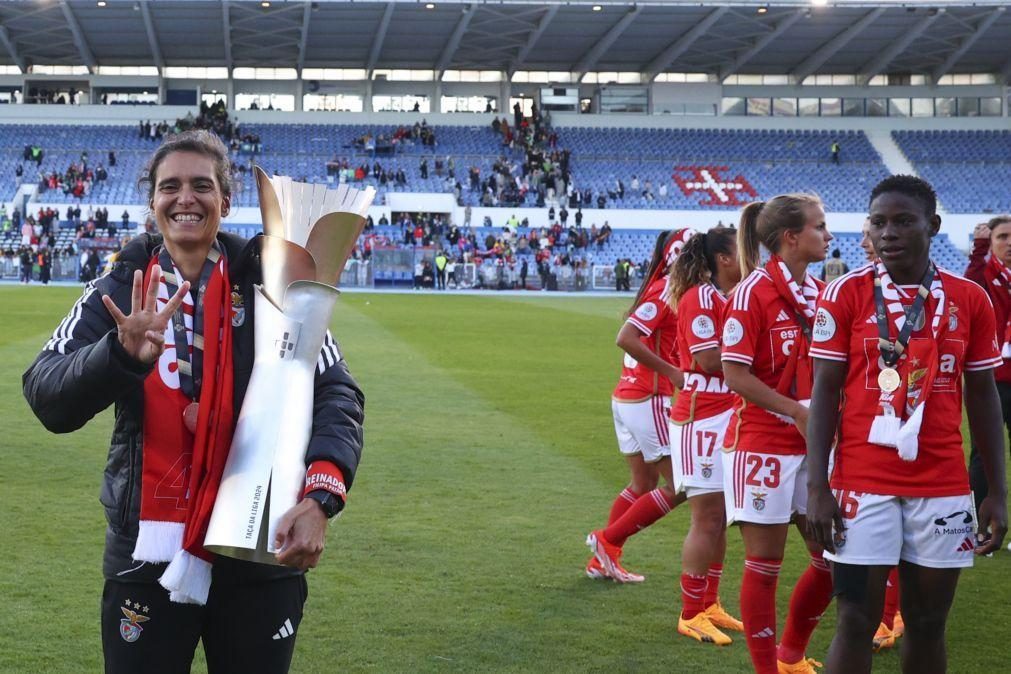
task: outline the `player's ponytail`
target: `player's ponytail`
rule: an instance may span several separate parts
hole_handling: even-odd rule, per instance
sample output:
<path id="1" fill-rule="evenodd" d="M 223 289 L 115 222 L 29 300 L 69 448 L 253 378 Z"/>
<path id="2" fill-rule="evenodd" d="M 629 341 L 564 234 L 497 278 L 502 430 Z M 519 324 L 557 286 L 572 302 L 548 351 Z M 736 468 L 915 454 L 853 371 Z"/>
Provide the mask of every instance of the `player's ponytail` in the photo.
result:
<path id="1" fill-rule="evenodd" d="M 738 252 L 742 278 L 748 277 L 760 264 L 760 243 L 758 233 L 758 217 L 765 206 L 765 202 L 751 202 L 742 211 L 737 236 Z"/>
<path id="2" fill-rule="evenodd" d="M 737 231 L 732 227 L 717 226 L 705 233 L 694 236 L 684 246 L 670 273 L 669 293 L 667 300 L 671 307 L 675 307 L 685 293 L 693 287 L 711 280 L 717 274 L 717 262 L 716 258 L 717 254 L 731 255 Z"/>
<path id="3" fill-rule="evenodd" d="M 755 202 L 747 205 L 742 211 L 738 233 L 738 252 L 743 279 L 761 265 L 761 247 L 763 246 L 772 254 L 778 253 L 781 241 L 781 234 L 785 231 L 801 232 L 808 217 L 807 209 L 813 206 L 820 206 L 822 202 L 818 196 L 811 194 L 794 193 L 776 196 L 766 202 Z"/>

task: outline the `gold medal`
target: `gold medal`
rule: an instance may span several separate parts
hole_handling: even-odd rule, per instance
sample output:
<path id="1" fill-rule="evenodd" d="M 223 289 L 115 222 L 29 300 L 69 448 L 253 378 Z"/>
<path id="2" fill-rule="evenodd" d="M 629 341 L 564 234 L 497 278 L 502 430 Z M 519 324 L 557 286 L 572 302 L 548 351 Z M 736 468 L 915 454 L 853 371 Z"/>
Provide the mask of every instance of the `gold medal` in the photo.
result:
<path id="1" fill-rule="evenodd" d="M 881 390 L 886 392 L 891 393 L 898 389 L 902 379 L 896 369 L 890 367 L 881 370 L 878 376 L 878 383 Z"/>

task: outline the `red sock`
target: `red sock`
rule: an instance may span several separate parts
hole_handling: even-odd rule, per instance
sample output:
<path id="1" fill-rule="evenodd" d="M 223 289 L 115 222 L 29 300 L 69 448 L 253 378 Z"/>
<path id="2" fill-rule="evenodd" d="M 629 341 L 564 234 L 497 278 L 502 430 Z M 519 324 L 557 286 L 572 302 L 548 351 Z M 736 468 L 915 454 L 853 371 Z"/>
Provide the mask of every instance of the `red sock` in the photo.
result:
<path id="1" fill-rule="evenodd" d="M 776 647 L 776 589 L 782 560 L 746 557 L 740 597 L 741 617 L 744 627 L 747 645 L 756 674 L 778 674 Z"/>
<path id="2" fill-rule="evenodd" d="M 723 569 L 723 564 L 711 564 L 708 570 L 707 577 L 708 580 L 704 597 L 704 606 L 707 608 L 718 601 L 718 591 Z"/>
<path id="3" fill-rule="evenodd" d="M 686 620 L 689 620 L 705 610 L 706 606 L 703 600 L 706 592 L 707 580 L 707 575 L 696 575 L 685 573 L 681 573 L 681 580 L 682 610 L 681 617 Z"/>
<path id="4" fill-rule="evenodd" d="M 612 505 L 607 523 L 609 526 L 616 521 L 633 505 L 639 496 L 629 488 L 626 487 L 615 499 Z"/>
<path id="5" fill-rule="evenodd" d="M 884 601 L 884 608 L 882 617 L 882 621 L 889 629 L 893 629 L 894 625 L 894 621 L 899 605 L 899 584 L 897 567 L 893 567 L 888 577 Z"/>
<path id="6" fill-rule="evenodd" d="M 833 589 L 832 577 L 827 564 L 820 555 L 811 555 L 811 563 L 795 585 L 791 598 L 783 636 L 779 646 L 778 656 L 782 662 L 793 664 L 803 659 L 811 636 L 832 599 Z"/>
<path id="7" fill-rule="evenodd" d="M 656 489 L 638 498 L 632 506 L 616 521 L 610 524 L 603 532 L 605 540 L 616 546 L 621 547 L 629 537 L 658 520 L 672 510 L 674 504 L 662 490 Z"/>

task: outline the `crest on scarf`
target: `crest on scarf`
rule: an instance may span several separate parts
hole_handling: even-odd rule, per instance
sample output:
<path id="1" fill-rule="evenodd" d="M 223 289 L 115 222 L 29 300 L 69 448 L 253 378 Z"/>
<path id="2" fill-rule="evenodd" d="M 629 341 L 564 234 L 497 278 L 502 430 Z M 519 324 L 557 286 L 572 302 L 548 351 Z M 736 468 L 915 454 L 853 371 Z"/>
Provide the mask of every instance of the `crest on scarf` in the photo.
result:
<path id="1" fill-rule="evenodd" d="M 120 608 L 126 618 L 120 620 L 120 635 L 126 642 L 131 643 L 136 642 L 139 638 L 143 630 L 140 623 L 150 621 L 149 617 L 138 612 L 130 609 L 131 603 L 127 598 L 126 605 Z M 132 605 L 139 611 L 141 608 L 141 604 L 137 602 Z M 147 606 L 142 606 L 145 613 L 149 610 Z"/>

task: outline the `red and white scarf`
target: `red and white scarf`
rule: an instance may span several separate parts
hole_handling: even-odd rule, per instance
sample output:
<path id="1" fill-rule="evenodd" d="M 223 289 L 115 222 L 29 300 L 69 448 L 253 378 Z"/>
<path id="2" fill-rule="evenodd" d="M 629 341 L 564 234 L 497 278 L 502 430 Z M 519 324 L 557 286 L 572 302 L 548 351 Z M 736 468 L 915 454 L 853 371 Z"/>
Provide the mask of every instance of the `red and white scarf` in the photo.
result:
<path id="1" fill-rule="evenodd" d="M 915 341 L 911 339 L 902 359 L 897 366 L 902 384 L 892 393 L 881 391 L 878 402 L 884 413 L 874 418 L 868 440 L 873 443 L 895 448 L 903 460 L 914 461 L 918 455 L 918 439 L 926 403 L 939 370 L 938 346 L 948 326 L 948 321 L 942 320 L 947 312 L 946 299 L 940 271 L 936 269 L 930 289 L 930 296 L 935 303 L 930 325 L 932 339 Z M 881 281 L 882 293 L 890 320 L 889 330 L 892 338 L 896 338 L 906 321 L 905 309 L 916 296 L 893 283 L 883 263 L 876 262 L 876 271 Z"/>
<path id="2" fill-rule="evenodd" d="M 806 271 L 802 288 L 797 284 L 785 262 L 777 255 L 772 255 L 764 268 L 771 278 L 780 296 L 793 310 L 798 320 L 806 323 L 806 333 L 810 334 L 814 327 L 815 307 L 821 288 L 817 280 Z M 802 326 L 802 335 L 798 336 L 798 343 L 792 350 L 777 389 L 778 392 L 806 404 L 810 400 L 813 381 L 813 370 L 808 352 L 809 346 L 806 336 L 801 340 L 804 331 Z"/>
<path id="3" fill-rule="evenodd" d="M 156 563 L 170 562 L 160 581 L 175 602 L 205 604 L 209 593 L 213 555 L 203 548 L 203 541 L 234 430 L 232 336 L 230 289 L 225 257 L 214 251 L 213 268 L 203 295 L 203 335 L 194 335 L 192 330 L 195 307 L 189 293 L 179 309 L 187 325 L 187 345 L 177 345 L 171 320 L 165 331 L 166 349 L 144 383 L 143 464 L 139 531 L 133 556 L 135 560 Z M 202 378 L 195 434 L 184 426 L 183 411 L 192 401 L 181 391 L 176 348 L 192 349 L 196 339 L 203 342 L 202 372 L 194 372 L 192 376 Z M 173 272 L 181 283 L 181 276 L 174 264 L 172 272 L 164 272 L 159 284 L 158 307 L 163 309 L 170 296 L 165 276 Z M 150 282 L 152 267 L 159 261 L 156 254 L 149 263 L 145 276 L 144 287 Z"/>
<path id="4" fill-rule="evenodd" d="M 1003 288 L 1003 292 L 988 292 L 994 303 L 1000 305 L 1008 319 L 1002 334 L 1001 357 L 1007 359 L 1011 359 L 1011 270 L 991 252 L 987 257 L 987 262 L 983 270 L 984 277 L 987 282 L 987 290 L 992 286 Z"/>

